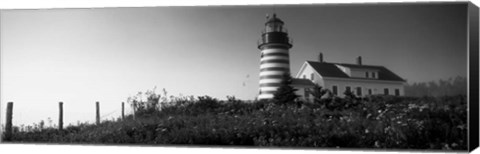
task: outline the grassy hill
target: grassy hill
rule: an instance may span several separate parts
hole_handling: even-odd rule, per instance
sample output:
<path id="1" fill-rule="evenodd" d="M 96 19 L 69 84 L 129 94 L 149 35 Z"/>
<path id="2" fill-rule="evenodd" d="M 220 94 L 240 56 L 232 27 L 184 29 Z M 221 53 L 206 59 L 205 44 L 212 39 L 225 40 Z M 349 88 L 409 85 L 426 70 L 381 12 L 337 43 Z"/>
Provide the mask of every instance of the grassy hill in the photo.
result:
<path id="1" fill-rule="evenodd" d="M 81 124 L 67 127 L 62 131 L 52 128 L 42 128 L 36 127 L 25 130 L 17 127 L 10 142 L 105 144 L 128 144 L 197 145 L 256 146 L 355 148 L 429 149 L 467 150 L 467 112 L 466 95 L 438 97 L 411 97 L 371 96 L 364 98 L 342 98 L 332 97 L 310 102 L 294 101 L 281 104 L 273 101 L 246 101 L 238 100 L 232 97 L 222 101 L 206 96 L 195 98 L 189 97 L 165 99 L 154 93 L 149 93 L 147 101 L 143 102 L 136 99 L 131 100 L 136 109 L 136 114 L 127 116 L 124 120 L 104 121 L 100 125 L 90 124 Z"/>

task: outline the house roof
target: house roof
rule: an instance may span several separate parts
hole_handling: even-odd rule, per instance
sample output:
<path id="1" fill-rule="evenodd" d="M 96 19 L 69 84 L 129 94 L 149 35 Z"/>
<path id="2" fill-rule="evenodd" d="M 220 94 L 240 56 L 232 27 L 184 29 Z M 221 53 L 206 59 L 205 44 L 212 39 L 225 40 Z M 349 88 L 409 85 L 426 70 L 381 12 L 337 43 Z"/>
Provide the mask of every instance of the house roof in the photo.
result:
<path id="1" fill-rule="evenodd" d="M 312 87 L 316 85 L 310 80 L 306 79 L 293 78 L 292 81 L 291 85 L 296 86 L 305 86 L 307 87 L 312 86 Z"/>
<path id="2" fill-rule="evenodd" d="M 318 73 L 322 76 L 325 77 L 348 78 L 353 79 L 378 80 L 389 81 L 400 81 L 405 82 L 405 80 L 394 73 L 388 69 L 382 66 L 364 65 L 349 64 L 341 63 L 316 62 L 312 61 L 307 61 L 308 65 L 309 65 Z M 373 69 L 378 71 L 378 79 L 351 77 L 349 76 L 336 66 L 337 65 L 338 65 L 350 68 L 363 69 Z"/>

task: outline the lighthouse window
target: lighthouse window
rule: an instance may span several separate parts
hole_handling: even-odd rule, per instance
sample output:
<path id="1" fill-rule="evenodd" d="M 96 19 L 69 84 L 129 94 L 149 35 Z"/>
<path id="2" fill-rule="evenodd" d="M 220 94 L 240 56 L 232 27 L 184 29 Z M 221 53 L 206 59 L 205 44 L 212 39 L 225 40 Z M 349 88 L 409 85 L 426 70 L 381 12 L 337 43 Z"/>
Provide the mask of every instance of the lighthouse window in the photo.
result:
<path id="1" fill-rule="evenodd" d="M 272 26 L 270 24 L 267 28 L 266 26 L 266 32 L 272 32 L 273 30 L 272 31 Z"/>
<path id="2" fill-rule="evenodd" d="M 273 23 L 274 24 L 269 24 L 266 28 L 266 32 L 277 32 L 281 31 L 281 26 L 277 24 Z"/>

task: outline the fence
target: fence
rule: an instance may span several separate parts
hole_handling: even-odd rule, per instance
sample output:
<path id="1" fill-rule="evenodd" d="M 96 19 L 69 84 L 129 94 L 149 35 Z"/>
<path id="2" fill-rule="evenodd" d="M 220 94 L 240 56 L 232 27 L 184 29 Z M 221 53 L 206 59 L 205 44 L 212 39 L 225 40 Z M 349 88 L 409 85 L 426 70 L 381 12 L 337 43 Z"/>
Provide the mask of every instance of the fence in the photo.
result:
<path id="1" fill-rule="evenodd" d="M 5 134 L 3 141 L 10 141 L 13 133 L 12 116 L 13 118 L 13 102 L 8 102 L 7 105 L 6 117 Z M 59 102 L 59 107 L 58 128 L 59 130 L 63 130 L 63 102 Z M 97 125 L 100 124 L 100 102 L 97 101 L 96 104 L 96 123 Z M 124 102 L 122 102 L 121 105 L 121 116 L 123 121 L 125 118 L 124 112 L 125 108 L 124 106 Z"/>

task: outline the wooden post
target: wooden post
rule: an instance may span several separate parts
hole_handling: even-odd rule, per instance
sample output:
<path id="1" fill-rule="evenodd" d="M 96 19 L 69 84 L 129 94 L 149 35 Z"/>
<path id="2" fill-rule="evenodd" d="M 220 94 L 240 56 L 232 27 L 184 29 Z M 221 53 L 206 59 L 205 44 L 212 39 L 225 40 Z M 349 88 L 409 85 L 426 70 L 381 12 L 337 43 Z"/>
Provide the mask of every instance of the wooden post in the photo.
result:
<path id="1" fill-rule="evenodd" d="M 59 128 L 57 129 L 62 130 L 63 130 L 63 102 L 59 102 Z"/>
<path id="2" fill-rule="evenodd" d="M 6 119 L 5 137 L 5 141 L 10 141 L 12 136 L 12 122 L 13 106 L 13 102 L 8 102 L 7 106 Z"/>
<path id="3" fill-rule="evenodd" d="M 125 118 L 124 113 L 124 102 L 122 102 L 122 120 L 126 119 Z"/>
<path id="4" fill-rule="evenodd" d="M 131 106 L 133 107 L 133 120 L 136 120 L 136 110 L 135 105 Z"/>
<path id="5" fill-rule="evenodd" d="M 96 105 L 96 123 L 97 125 L 100 124 L 100 110 L 99 103 L 97 100 Z"/>

